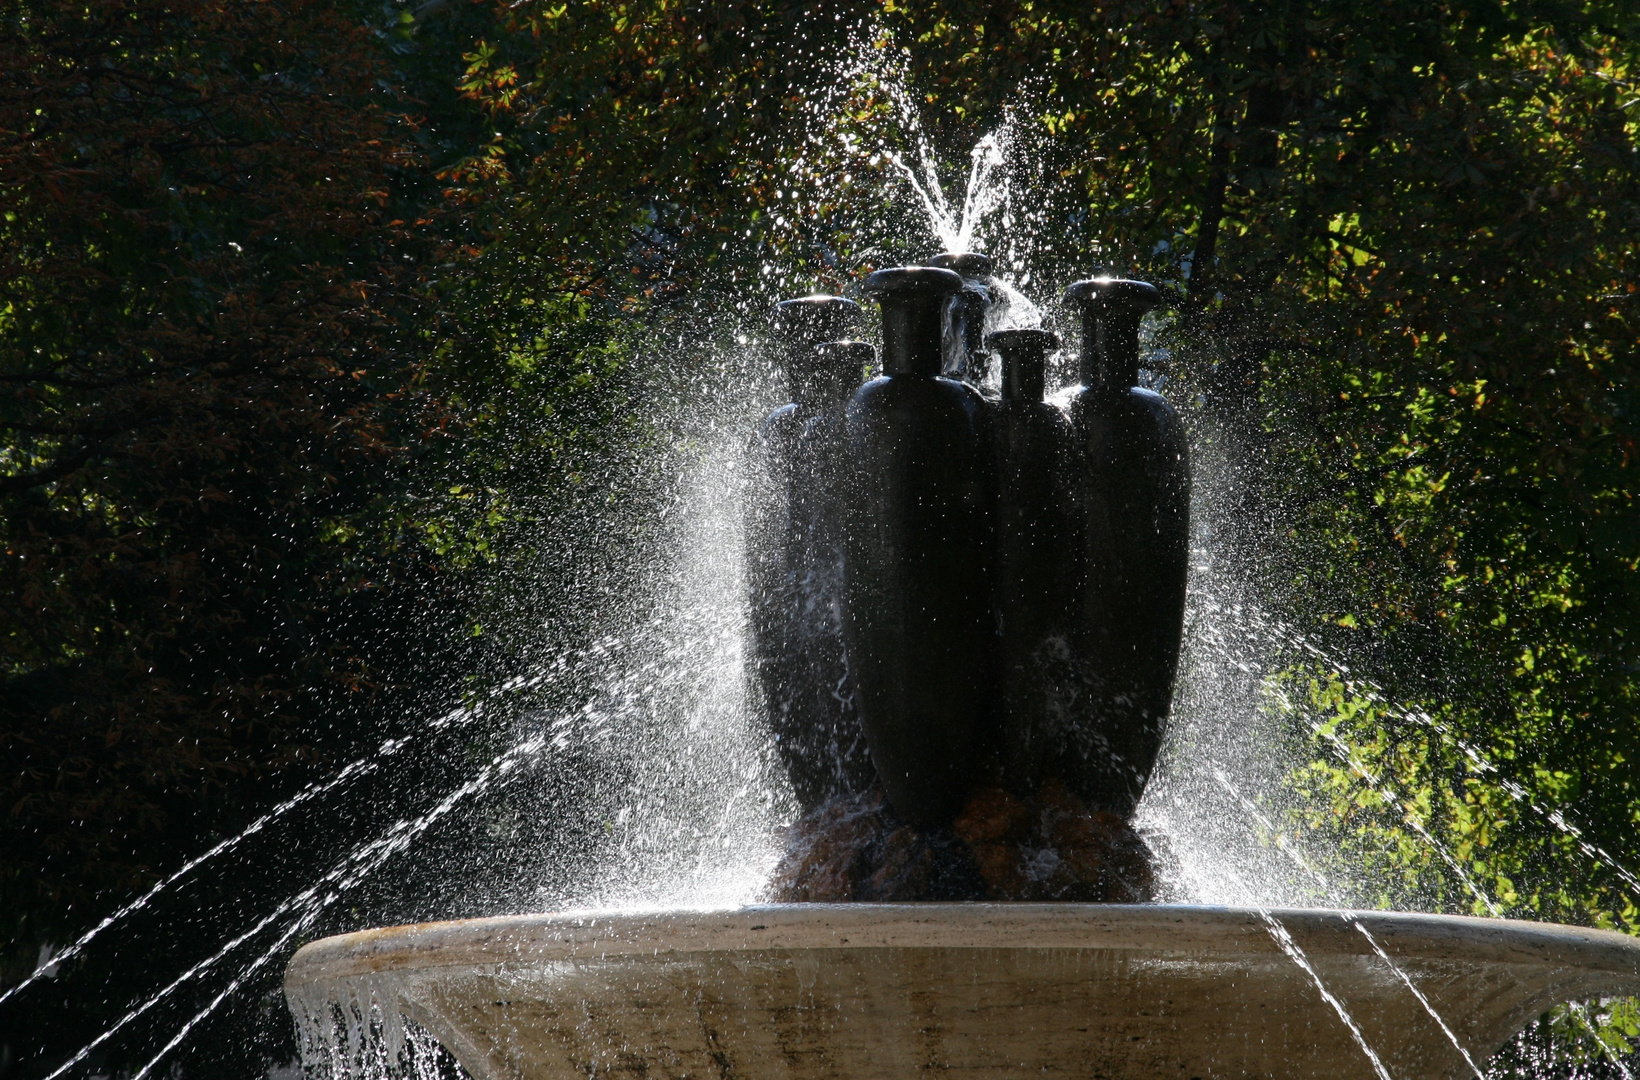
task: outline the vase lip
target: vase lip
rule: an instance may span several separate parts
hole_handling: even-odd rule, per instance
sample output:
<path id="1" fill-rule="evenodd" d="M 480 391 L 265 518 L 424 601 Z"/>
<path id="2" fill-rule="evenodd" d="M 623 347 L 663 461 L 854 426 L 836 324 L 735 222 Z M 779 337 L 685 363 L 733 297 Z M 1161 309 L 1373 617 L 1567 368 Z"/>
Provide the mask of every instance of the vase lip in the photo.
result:
<path id="1" fill-rule="evenodd" d="M 868 276 L 862 286 L 865 296 L 880 300 L 928 298 L 938 300 L 962 290 L 963 281 L 961 276 L 952 270 L 925 266 L 903 266 L 878 270 Z"/>
<path id="2" fill-rule="evenodd" d="M 966 279 L 985 278 L 991 276 L 993 265 L 990 257 L 982 253 L 969 251 L 959 252 L 946 251 L 935 255 L 927 260 L 924 265 L 930 267 L 946 269 L 956 272 Z"/>
<path id="3" fill-rule="evenodd" d="M 1059 348 L 1061 344 L 1059 336 L 1054 332 L 1039 328 L 1010 328 L 996 331 L 986 336 L 987 345 L 994 350 L 1006 353 L 1017 350 L 1022 351 L 1028 350 L 1046 353 Z"/>
<path id="4" fill-rule="evenodd" d="M 832 340 L 841 337 L 845 332 L 862 324 L 864 320 L 863 310 L 855 301 L 831 294 L 815 293 L 778 302 L 773 307 L 770 319 L 771 328 L 780 338 Z"/>
<path id="5" fill-rule="evenodd" d="M 1144 281 L 1103 276 L 1075 281 L 1065 289 L 1061 298 L 1062 304 L 1075 308 L 1085 308 L 1095 304 L 1126 307 L 1142 312 L 1158 306 L 1162 301 L 1162 292 L 1154 285 Z"/>

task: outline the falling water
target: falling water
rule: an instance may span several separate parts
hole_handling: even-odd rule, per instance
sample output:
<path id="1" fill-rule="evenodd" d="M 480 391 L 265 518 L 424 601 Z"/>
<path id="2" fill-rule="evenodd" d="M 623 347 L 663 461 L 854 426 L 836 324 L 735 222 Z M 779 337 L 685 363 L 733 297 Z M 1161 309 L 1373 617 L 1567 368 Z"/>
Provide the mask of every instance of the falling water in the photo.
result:
<path id="1" fill-rule="evenodd" d="M 1254 905 L 1269 934 L 1283 952 L 1310 978 L 1324 1002 L 1333 1010 L 1350 1033 L 1354 1042 L 1368 1060 L 1379 1080 L 1393 1080 L 1379 1056 L 1367 1042 L 1359 1026 L 1346 1007 L 1327 987 L 1304 952 L 1293 939 L 1282 923 L 1263 905 Z"/>
<path id="2" fill-rule="evenodd" d="M 1380 961 L 1387 967 L 1415 998 L 1440 1029 L 1443 1035 L 1460 1054 L 1478 1080 L 1485 1080 L 1485 1075 L 1449 1025 L 1402 967 L 1395 963 L 1375 937 L 1347 907 L 1339 906 L 1339 915 L 1364 937 Z M 1276 847 L 1328 894 L 1330 902 L 1337 904 L 1336 894 L 1330 881 L 1293 848 L 1283 835 L 1267 817 L 1230 782 L 1221 769 L 1214 767 L 1213 774 L 1227 793 L 1241 805 L 1251 819 L 1273 837 Z"/>

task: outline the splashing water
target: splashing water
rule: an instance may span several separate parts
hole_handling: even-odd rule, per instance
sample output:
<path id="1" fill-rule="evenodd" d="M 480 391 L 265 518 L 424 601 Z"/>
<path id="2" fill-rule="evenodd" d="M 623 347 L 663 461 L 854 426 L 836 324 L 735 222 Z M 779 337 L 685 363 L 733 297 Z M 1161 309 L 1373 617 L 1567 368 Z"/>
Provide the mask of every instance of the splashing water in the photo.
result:
<path id="1" fill-rule="evenodd" d="M 407 921 L 439 915 L 588 906 L 734 906 L 752 900 L 773 861 L 775 829 L 790 815 L 790 795 L 774 777 L 772 759 L 745 703 L 740 646 L 744 631 L 739 560 L 738 451 L 758 394 L 723 421 L 701 415 L 698 397 L 679 402 L 698 422 L 681 430 L 674 490 L 662 511 L 655 542 L 642 551 L 646 572 L 612 616 L 620 630 L 556 654 L 527 676 L 503 679 L 478 702 L 442 715 L 294 795 L 232 838 L 219 842 L 101 921 L 57 957 L 77 960 L 128 923 L 152 916 L 153 902 L 237 855 L 267 858 L 250 846 L 312 825 L 330 800 L 372 780 L 415 775 L 386 769 L 415 746 L 418 771 L 498 727 L 515 732 L 444 791 L 418 791 L 425 807 L 362 843 L 342 831 L 347 846 L 333 864 L 209 945 L 203 955 L 130 1004 L 89 1041 L 54 1064 L 49 1077 L 63 1077 L 114 1046 L 142 1040 L 144 1027 L 167 1026 L 132 1075 L 149 1076 L 223 1007 L 278 967 L 304 938 L 357 926 L 358 913 L 335 922 L 336 913 L 372 909 L 366 890 L 396 872 L 407 880 L 429 880 L 427 864 L 412 869 L 405 859 L 415 848 L 434 859 L 432 880 L 450 882 L 452 897 L 424 896 L 422 911 L 364 917 L 372 921 Z M 510 823 L 524 815 L 581 820 L 592 828 L 565 831 L 540 850 L 509 850 Z M 524 865 L 502 893 L 485 901 L 479 882 L 512 859 Z M 438 835 L 483 820 L 487 846 L 453 846 Z M 565 788 L 578 805 L 543 807 L 535 793 Z M 9 993 L 21 996 L 53 973 L 40 970 Z M 544 716 L 539 705 L 580 696 L 582 700 Z M 181 960 L 196 942 L 184 941 L 173 951 Z M 523 794 L 524 811 L 508 803 Z"/>
<path id="2" fill-rule="evenodd" d="M 916 140 L 918 167 L 914 169 L 898 152 L 888 151 L 886 157 L 916 193 L 928 214 L 932 228 L 946 251 L 961 252 L 975 250 L 976 230 L 983 220 L 1006 201 L 1008 190 L 1004 160 L 1004 146 L 1009 130 L 1005 127 L 981 138 L 971 151 L 971 163 L 960 216 L 953 213 L 939 179 L 936 160 L 920 130 Z"/>
<path id="3" fill-rule="evenodd" d="M 1449 1025 L 1402 967 L 1396 964 L 1375 937 L 1348 907 L 1340 905 L 1339 915 L 1364 937 L 1378 958 L 1396 977 L 1416 999 L 1450 1043 L 1460 1054 L 1478 1080 L 1486 1080 L 1485 1075 Z M 1276 846 L 1336 901 L 1331 882 L 1287 842 L 1285 837 L 1264 814 L 1231 783 L 1222 770 L 1214 766 L 1213 774 L 1227 792 L 1268 835 L 1273 836 Z"/>
<path id="4" fill-rule="evenodd" d="M 1054 237 L 1063 238 L 1063 231 L 1049 224 L 1042 205 L 1016 207 L 1013 193 L 1040 178 L 1039 141 L 1022 118 L 1027 111 L 1018 103 L 1007 107 L 997 128 L 980 136 L 968 152 L 960 202 L 947 193 L 961 174 L 944 167 L 922 119 L 919 95 L 913 89 L 911 53 L 892 44 L 892 33 L 870 20 L 854 33 L 851 46 L 842 52 L 832 84 L 804 99 L 801 117 L 802 135 L 791 142 L 795 150 L 783 163 L 784 186 L 796 199 L 811 199 L 816 206 L 834 201 L 840 185 L 846 191 L 868 176 L 879 178 L 856 211 L 863 212 L 873 234 L 854 255 L 859 262 L 914 261 L 929 256 L 928 240 L 931 236 L 941 250 L 989 253 L 995 267 L 1029 284 L 1029 256 L 1052 250 Z M 909 194 L 916 212 L 903 217 L 892 210 L 901 194 Z M 800 217 L 777 206 L 773 212 L 780 225 L 791 228 Z"/>

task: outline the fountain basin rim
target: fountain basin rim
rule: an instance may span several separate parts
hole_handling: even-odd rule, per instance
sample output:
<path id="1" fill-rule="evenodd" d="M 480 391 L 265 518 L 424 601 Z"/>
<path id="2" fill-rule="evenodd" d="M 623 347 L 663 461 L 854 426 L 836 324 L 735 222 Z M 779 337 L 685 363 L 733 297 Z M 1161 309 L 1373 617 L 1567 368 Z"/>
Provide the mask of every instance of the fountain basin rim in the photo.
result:
<path id="1" fill-rule="evenodd" d="M 874 904 L 768 904 L 723 910 L 609 910 L 488 917 L 365 930 L 311 942 L 297 952 L 286 969 L 286 989 L 374 973 L 460 967 L 500 968 L 634 956 L 728 952 L 846 949 L 1090 949 L 1172 954 L 1188 960 L 1271 955 L 1275 947 L 1258 908 L 1160 904 L 958 903 Z M 1416 953 L 1427 958 L 1541 966 L 1546 964 L 1613 973 L 1627 983 L 1640 979 L 1640 940 L 1614 931 L 1496 918 L 1311 908 L 1265 909 L 1304 943 L 1307 952 L 1369 956 L 1374 947 L 1354 924 L 1362 925 L 1391 954 Z"/>

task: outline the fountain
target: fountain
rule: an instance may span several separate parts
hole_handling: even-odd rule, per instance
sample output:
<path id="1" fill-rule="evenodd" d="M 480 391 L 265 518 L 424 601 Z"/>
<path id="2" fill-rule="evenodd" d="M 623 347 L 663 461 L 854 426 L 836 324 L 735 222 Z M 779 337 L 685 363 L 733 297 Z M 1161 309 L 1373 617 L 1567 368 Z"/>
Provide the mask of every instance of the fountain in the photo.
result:
<path id="1" fill-rule="evenodd" d="M 827 1077 L 916 1075 L 931 1069 L 986 1076 L 1103 1076 L 1462 1077 L 1547 1005 L 1572 998 L 1640 991 L 1640 948 L 1618 933 L 1462 917 L 1130 905 L 859 904 L 753 907 L 737 911 L 517 916 L 362 932 L 308 945 L 286 973 L 287 997 L 305 1022 L 310 1053 L 359 1057 L 371 1024 L 392 1039 L 404 1016 L 430 1031 L 477 1080 L 590 1075 Z"/>
<path id="2" fill-rule="evenodd" d="M 1161 295 L 1146 283 L 1099 277 L 1071 285 L 1064 300 L 1082 319 L 1081 379 L 1064 410 L 1043 401 L 1051 332 L 1021 327 L 988 333 L 984 259 L 960 253 L 869 275 L 863 292 L 883 308 L 882 375 L 853 388 L 874 350 L 845 337 L 860 313 L 841 297 L 807 297 L 777 308 L 793 400 L 767 417 L 752 440 L 756 479 L 746 505 L 753 671 L 774 745 L 802 806 L 762 904 L 729 910 L 592 911 L 477 919 L 365 931 L 310 943 L 290 961 L 284 986 L 309 1058 L 345 1073 L 398 1058 L 409 1032 L 426 1031 L 476 1079 L 601 1075 L 762 1077 L 909 1076 L 929 1069 L 990 1076 L 1464 1077 L 1544 1008 L 1569 1000 L 1640 992 L 1640 942 L 1610 931 L 1453 916 L 1150 903 L 1153 861 L 1130 821 L 1154 766 L 1173 693 L 1183 615 L 1190 470 L 1180 421 L 1163 397 L 1137 386 L 1139 320 Z M 992 352 L 1002 358 L 994 397 L 986 371 Z"/>
<path id="3" fill-rule="evenodd" d="M 1198 317 L 1150 318 L 1142 373 L 1131 331 L 1158 293 L 1136 282 L 1086 281 L 1044 317 L 1025 296 L 1100 270 L 1206 285 L 1186 219 L 1161 208 L 1113 152 L 1151 87 L 1127 80 L 1079 121 L 1056 99 L 1061 74 L 1035 62 L 1028 97 L 964 162 L 969 190 L 947 202 L 934 149 L 890 32 L 870 25 L 853 50 L 813 52 L 826 85 L 804 98 L 756 78 L 751 129 L 782 144 L 727 163 L 725 200 L 693 201 L 705 171 L 667 201 L 616 202 L 649 222 L 631 240 L 658 302 L 612 291 L 636 316 L 619 324 L 542 321 L 552 338 L 519 342 L 517 390 L 616 371 L 615 387 L 534 432 L 506 423 L 472 447 L 508 476 L 495 505 L 514 533 L 472 592 L 474 670 L 382 727 L 348 732 L 349 752 L 230 795 L 247 812 L 278 789 L 283 800 L 155 867 L 146 892 L 74 902 L 54 937 L 6 959 L 0 1077 L 301 1076 L 277 976 L 286 974 L 310 1068 L 447 1079 L 452 1049 L 475 1077 L 607 1071 L 892 1075 L 927 1068 L 1088 1073 L 1454 1075 L 1508 1072 L 1486 1055 L 1545 1004 L 1635 989 L 1632 943 L 1598 931 L 1340 910 L 1388 905 L 1476 914 L 1571 908 L 1630 927 L 1640 886 L 1579 786 L 1531 782 L 1531 745 L 1372 683 L 1395 669 L 1272 576 L 1246 572 L 1275 544 L 1246 474 L 1248 431 L 1214 432 L 1227 365 L 1279 406 L 1256 416 L 1289 437 L 1312 419 L 1285 411 L 1296 387 L 1248 376 L 1245 340 L 1206 382 L 1219 343 Z M 1511 1049 L 1551 1045 L 1543 1077 L 1591 1051 L 1633 1068 L 1632 1001 L 1556 1011 Z M 955 452 L 932 477 L 896 458 L 895 396 L 941 399 Z M 895 531 L 969 568 L 958 594 L 907 577 Z M 866 264 L 926 263 L 875 281 L 872 300 L 903 309 L 883 339 L 842 274 Z M 792 387 L 775 400 L 755 323 L 767 301 L 818 287 L 849 294 L 787 300 L 770 329 Z M 1563 849 L 1527 869 L 1496 856 L 1532 823 Z M 1371 710 L 1353 727 L 1305 695 L 1313 672 Z M 966 539 L 904 515 L 926 497 L 974 519 Z M 893 370 L 852 433 L 846 406 L 881 357 Z M 562 245 L 519 232 L 495 254 L 556 261 Z M 1466 827 L 1422 795 L 1479 792 Z M 1185 507 L 1191 497 L 1190 599 L 1180 659 Z M 1331 303 L 1316 301 L 1299 339 L 1322 351 Z M 1190 471 L 1163 386 L 1193 424 Z M 856 464 L 894 479 L 897 489 L 853 486 Z M 1086 83 L 1098 73 L 1071 53 L 1053 67 Z M 427 920 L 545 910 L 554 914 L 428 925 Z M 939 639 L 952 614 L 985 640 Z M 1112 139 L 1087 139 L 1086 117 L 1109 117 Z M 722 289 L 680 292 L 713 265 Z M 988 116 L 986 83 L 957 118 Z M 663 64 L 653 86 L 695 93 Z M 925 625 L 892 625 L 889 597 Z M 1151 163 L 1193 177 L 1190 155 Z M 631 219 L 611 215 L 616 258 Z M 342 930 L 420 923 L 316 942 Z M 1333 757 L 1329 789 L 1310 783 Z"/>

